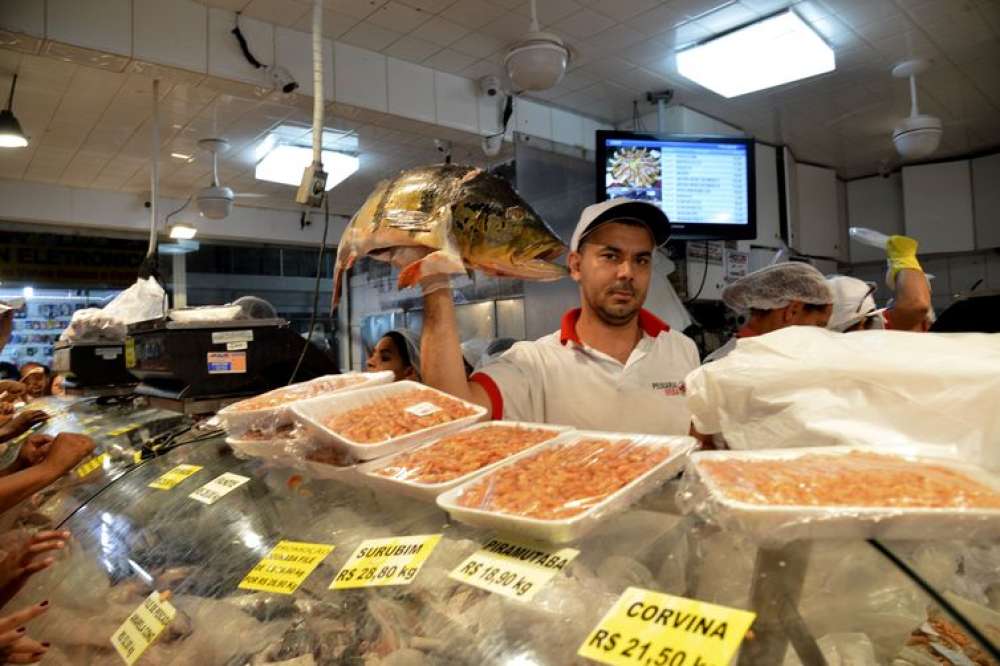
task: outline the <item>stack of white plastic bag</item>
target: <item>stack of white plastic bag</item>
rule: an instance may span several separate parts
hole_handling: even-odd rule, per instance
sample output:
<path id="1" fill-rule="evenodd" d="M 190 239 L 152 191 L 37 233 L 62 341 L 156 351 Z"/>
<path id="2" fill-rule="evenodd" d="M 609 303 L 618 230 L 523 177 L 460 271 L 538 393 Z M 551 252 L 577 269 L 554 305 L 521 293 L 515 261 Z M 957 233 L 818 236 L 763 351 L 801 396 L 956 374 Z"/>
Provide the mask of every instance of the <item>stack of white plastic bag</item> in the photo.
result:
<path id="1" fill-rule="evenodd" d="M 70 324 L 60 336 L 59 341 L 86 342 L 122 342 L 126 335 L 127 326 L 137 322 L 158 318 L 164 315 L 165 292 L 155 279 L 151 277 L 144 279 L 140 278 L 130 287 L 122 292 L 103 308 L 88 308 L 79 310 L 74 313 Z"/>
<path id="2" fill-rule="evenodd" d="M 685 378 L 688 400 L 696 429 L 705 434 L 721 434 L 730 449 L 769 449 L 841 445 L 868 446 L 875 448 L 916 447 L 994 470 L 1000 469 L 1000 449 L 994 440 L 1000 429 L 1000 336 L 985 334 L 930 334 L 875 330 L 843 334 L 812 327 L 790 327 L 763 336 L 741 339 L 734 351 L 722 359 L 696 369 Z"/>

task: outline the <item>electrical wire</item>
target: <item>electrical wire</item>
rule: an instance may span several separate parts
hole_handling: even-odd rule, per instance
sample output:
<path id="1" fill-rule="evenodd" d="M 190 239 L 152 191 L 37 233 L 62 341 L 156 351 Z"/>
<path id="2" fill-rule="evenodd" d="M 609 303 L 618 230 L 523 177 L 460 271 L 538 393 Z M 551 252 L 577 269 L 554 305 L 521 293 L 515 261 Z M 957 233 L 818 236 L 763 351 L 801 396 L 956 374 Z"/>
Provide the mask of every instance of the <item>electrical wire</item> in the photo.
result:
<path id="1" fill-rule="evenodd" d="M 323 261 L 329 225 L 329 196 L 324 198 L 324 227 L 318 257 L 311 315 L 307 333 L 302 349 L 294 370 L 288 382 L 289 385 L 294 383 L 311 343 L 311 339 L 317 319 L 320 287 L 322 275 Z"/>
<path id="2" fill-rule="evenodd" d="M 705 241 L 704 246 L 705 248 L 704 255 L 703 274 L 700 285 L 694 296 L 684 302 L 685 306 L 693 302 L 699 298 L 706 284 L 709 260 L 709 245 L 707 241 Z"/>

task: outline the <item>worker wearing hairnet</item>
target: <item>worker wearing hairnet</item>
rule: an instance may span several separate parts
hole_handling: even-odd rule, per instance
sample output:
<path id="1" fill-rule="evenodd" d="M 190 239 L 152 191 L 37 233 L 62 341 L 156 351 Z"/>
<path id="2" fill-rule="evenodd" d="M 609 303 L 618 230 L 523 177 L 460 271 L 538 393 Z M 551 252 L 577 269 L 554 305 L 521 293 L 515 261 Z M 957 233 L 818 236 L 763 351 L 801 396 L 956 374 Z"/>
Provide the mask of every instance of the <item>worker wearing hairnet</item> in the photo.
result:
<path id="1" fill-rule="evenodd" d="M 767 333 L 794 325 L 826 326 L 832 311 L 833 296 L 824 276 L 813 266 L 800 262 L 781 262 L 753 272 L 729 285 L 722 293 L 722 301 L 735 311 L 749 314 L 749 321 L 730 341 L 706 357 L 705 362 L 715 361 L 729 353 L 736 347 L 738 339 Z"/>
<path id="2" fill-rule="evenodd" d="M 895 294 L 892 304 L 887 308 L 877 309 L 874 298 L 876 285 L 848 276 L 832 276 L 828 283 L 834 295 L 833 311 L 827 328 L 843 332 L 876 328 L 922 332 L 927 331 L 932 321 L 931 295 L 929 283 L 916 256 L 918 244 L 916 240 L 905 236 L 890 236 L 886 244 L 887 263 L 886 284 Z"/>
<path id="3" fill-rule="evenodd" d="M 420 336 L 405 327 L 389 331 L 379 339 L 366 360 L 366 369 L 371 372 L 384 371 L 392 371 L 395 375 L 394 381 L 407 379 L 420 381 L 420 357 Z"/>

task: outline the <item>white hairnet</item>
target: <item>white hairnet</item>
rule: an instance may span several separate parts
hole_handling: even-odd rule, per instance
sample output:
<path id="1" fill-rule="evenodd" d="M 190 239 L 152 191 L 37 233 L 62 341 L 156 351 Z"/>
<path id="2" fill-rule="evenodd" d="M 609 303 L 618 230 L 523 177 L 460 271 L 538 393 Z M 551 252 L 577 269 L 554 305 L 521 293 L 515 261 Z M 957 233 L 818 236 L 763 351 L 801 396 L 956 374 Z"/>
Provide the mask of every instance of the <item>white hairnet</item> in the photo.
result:
<path id="1" fill-rule="evenodd" d="M 406 344 L 406 350 L 411 364 L 419 379 L 420 373 L 420 336 L 411 330 L 406 328 L 397 328 L 386 334 L 392 333 L 397 334 L 403 338 Z"/>
<path id="2" fill-rule="evenodd" d="M 479 360 L 479 364 L 473 367 L 477 370 L 488 365 L 500 357 L 517 342 L 514 338 L 508 337 L 500 337 L 492 340 L 485 349 Z"/>
<path id="3" fill-rule="evenodd" d="M 461 348 L 463 358 L 468 365 L 473 368 L 477 368 L 482 357 L 490 343 L 490 340 L 483 338 L 473 338 L 462 343 Z"/>
<path id="4" fill-rule="evenodd" d="M 801 262 L 782 262 L 758 270 L 743 277 L 726 287 L 722 293 L 722 300 L 731 308 L 740 312 L 746 312 L 752 310 L 772 310 L 785 307 L 794 301 L 818 305 L 827 305 L 833 303 L 833 296 L 823 274 L 812 265 Z"/>
<path id="5" fill-rule="evenodd" d="M 876 316 L 880 313 L 877 307 L 873 296 L 875 285 L 853 277 L 839 275 L 828 278 L 827 283 L 834 297 L 832 314 L 827 326 L 828 329 L 842 332 L 846 331 L 869 317 Z"/>

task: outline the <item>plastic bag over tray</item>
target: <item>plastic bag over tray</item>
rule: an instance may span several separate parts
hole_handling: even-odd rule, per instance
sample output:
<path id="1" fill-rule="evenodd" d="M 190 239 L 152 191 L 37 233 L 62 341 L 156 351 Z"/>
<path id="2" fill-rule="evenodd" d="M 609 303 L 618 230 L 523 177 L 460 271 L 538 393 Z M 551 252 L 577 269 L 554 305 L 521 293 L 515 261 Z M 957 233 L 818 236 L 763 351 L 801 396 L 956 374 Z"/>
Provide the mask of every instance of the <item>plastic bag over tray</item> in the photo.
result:
<path id="1" fill-rule="evenodd" d="M 846 335 L 812 327 L 795 326 L 757 337 L 741 339 L 731 355 L 690 372 L 685 382 L 695 427 L 704 434 L 722 433 L 731 449 L 787 448 L 808 446 L 863 445 L 882 448 L 897 445 L 935 445 L 969 461 L 1000 470 L 1000 447 L 994 446 L 995 434 L 1000 431 L 1000 410 L 996 409 L 1000 388 L 1000 337 L 986 334 L 926 334 L 891 331 L 862 331 Z"/>
<path id="2" fill-rule="evenodd" d="M 828 447 L 792 450 L 698 452 L 692 456 L 678 493 L 678 505 L 687 513 L 693 513 L 730 531 L 743 532 L 759 543 L 776 543 L 805 538 L 887 538 L 904 539 L 927 538 L 980 538 L 1000 535 L 1000 478 L 975 467 L 964 466 L 947 459 L 926 456 L 937 449 L 883 452 L 847 447 Z"/>
<path id="3" fill-rule="evenodd" d="M 130 287 L 119 294 L 103 308 L 87 308 L 75 311 L 70 324 L 58 340 L 79 342 L 92 341 L 124 341 L 127 325 L 138 322 L 160 317 L 164 314 L 165 293 L 162 287 L 152 278 L 138 280 Z"/>

